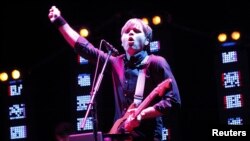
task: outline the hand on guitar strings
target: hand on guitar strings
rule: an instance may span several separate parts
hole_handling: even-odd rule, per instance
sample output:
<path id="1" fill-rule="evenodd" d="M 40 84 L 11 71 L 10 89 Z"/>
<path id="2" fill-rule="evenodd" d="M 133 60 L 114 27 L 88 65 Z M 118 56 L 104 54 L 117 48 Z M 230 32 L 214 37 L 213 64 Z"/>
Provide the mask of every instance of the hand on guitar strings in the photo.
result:
<path id="1" fill-rule="evenodd" d="M 124 124 L 124 129 L 128 132 L 132 131 L 133 129 L 139 126 L 143 115 L 144 115 L 144 114 L 143 110 L 136 118 L 134 115 L 134 114 L 136 110 L 136 108 L 134 109 L 130 109 L 127 111 L 130 115 L 129 116 L 126 120 Z"/>

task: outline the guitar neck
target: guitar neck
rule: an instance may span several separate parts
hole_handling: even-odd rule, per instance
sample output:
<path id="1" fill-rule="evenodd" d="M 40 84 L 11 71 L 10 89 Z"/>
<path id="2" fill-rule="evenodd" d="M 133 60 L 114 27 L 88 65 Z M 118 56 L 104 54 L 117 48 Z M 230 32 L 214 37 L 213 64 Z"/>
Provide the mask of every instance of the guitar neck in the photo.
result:
<path id="1" fill-rule="evenodd" d="M 137 108 L 137 109 L 134 114 L 134 117 L 138 116 L 142 110 L 146 108 L 150 103 L 158 94 L 154 91 L 152 91 L 143 101 Z"/>
<path id="2" fill-rule="evenodd" d="M 150 103 L 157 95 L 161 96 L 163 95 L 165 90 L 171 86 L 169 85 L 172 80 L 170 79 L 166 79 L 155 88 L 143 101 L 137 108 L 134 113 L 134 118 L 138 116 L 141 112 L 141 111 L 147 107 Z M 124 116 L 121 118 L 117 120 L 116 121 L 109 132 L 111 134 L 115 134 L 120 133 L 119 129 L 121 129 L 120 127 L 125 120 L 129 117 L 130 113 L 128 112 L 126 112 Z M 133 106 L 136 104 L 132 103 L 129 107 L 128 109 L 136 108 Z"/>
<path id="3" fill-rule="evenodd" d="M 162 96 L 164 94 L 165 90 L 170 88 L 171 87 L 170 84 L 172 81 L 172 79 L 166 79 L 159 84 L 158 85 L 143 101 L 137 108 L 137 109 L 134 114 L 134 117 L 138 116 L 142 110 L 146 108 L 152 101 L 157 95 Z"/>

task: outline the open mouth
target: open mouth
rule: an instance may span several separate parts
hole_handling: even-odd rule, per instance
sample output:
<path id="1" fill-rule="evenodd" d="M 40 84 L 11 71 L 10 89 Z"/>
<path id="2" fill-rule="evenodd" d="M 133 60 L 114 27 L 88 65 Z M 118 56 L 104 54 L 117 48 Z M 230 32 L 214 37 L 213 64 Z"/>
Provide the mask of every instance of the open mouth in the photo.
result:
<path id="1" fill-rule="evenodd" d="M 128 42 L 129 47 L 130 46 L 134 45 L 134 39 L 131 37 L 129 37 Z"/>
<path id="2" fill-rule="evenodd" d="M 133 41 L 135 40 L 131 37 L 129 37 L 128 41 Z"/>

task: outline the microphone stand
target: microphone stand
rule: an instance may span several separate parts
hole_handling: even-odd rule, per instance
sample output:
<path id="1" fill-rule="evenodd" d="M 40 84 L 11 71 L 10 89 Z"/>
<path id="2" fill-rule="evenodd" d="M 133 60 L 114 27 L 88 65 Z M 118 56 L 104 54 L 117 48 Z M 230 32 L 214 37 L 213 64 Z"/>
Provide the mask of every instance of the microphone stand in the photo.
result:
<path id="1" fill-rule="evenodd" d="M 84 128 L 86 123 L 87 118 L 89 114 L 89 112 L 92 106 L 94 107 L 93 104 L 95 103 L 93 102 L 97 92 L 99 89 L 101 82 L 103 78 L 103 74 L 107 64 L 107 62 L 110 57 L 112 53 L 112 52 L 110 49 L 108 52 L 108 55 L 106 59 L 102 69 L 97 79 L 97 81 L 92 92 L 91 91 L 92 96 L 91 94 L 91 99 L 88 105 L 87 111 L 83 120 L 81 124 L 81 128 Z M 95 115 L 93 117 L 93 127 L 94 137 L 95 141 L 97 141 L 97 130 L 96 126 L 97 128 L 96 122 L 97 118 L 96 120 L 96 113 L 95 108 L 94 109 L 94 111 L 93 111 Z"/>

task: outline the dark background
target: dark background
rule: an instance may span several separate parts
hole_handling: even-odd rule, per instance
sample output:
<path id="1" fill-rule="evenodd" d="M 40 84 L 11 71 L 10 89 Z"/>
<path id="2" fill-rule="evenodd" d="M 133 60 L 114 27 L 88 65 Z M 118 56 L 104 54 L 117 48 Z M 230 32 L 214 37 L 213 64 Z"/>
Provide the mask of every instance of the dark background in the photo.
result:
<path id="1" fill-rule="evenodd" d="M 90 1 L 63 1 L 57 0 L 29 1 L 25 1 L 6 1 L 5 4 L 1 4 L 1 28 L 0 63 L 0 71 L 9 70 L 17 68 L 22 70 L 24 82 L 26 88 L 24 89 L 28 107 L 28 115 L 27 122 L 30 127 L 29 130 L 33 140 L 54 140 L 53 133 L 56 125 L 61 122 L 70 121 L 73 115 L 71 98 L 74 87 L 72 77 L 76 70 L 76 55 L 59 33 L 55 27 L 51 24 L 48 18 L 48 12 L 51 6 L 55 5 L 61 10 L 62 14 L 71 26 L 77 30 L 84 25 L 88 27 L 91 31 L 89 39 L 94 45 L 98 47 L 100 40 L 104 39 L 110 42 L 122 53 L 123 52 L 120 41 L 120 30 L 127 19 L 134 17 L 151 16 L 155 14 L 159 14 L 163 16 L 163 24 L 159 26 L 152 26 L 154 33 L 153 38 L 161 42 L 161 51 L 157 53 L 163 56 L 168 60 L 178 83 L 182 99 L 183 114 L 182 119 L 183 138 L 190 140 L 201 139 L 207 135 L 210 135 L 210 129 L 220 124 L 217 89 L 216 63 L 217 47 L 217 35 L 222 31 L 229 32 L 234 30 L 238 30 L 242 32 L 242 39 L 248 55 L 249 51 L 249 32 L 250 18 L 249 3 L 237 1 L 220 3 L 208 1 L 195 2 L 167 1 L 160 0 L 148 1 L 98 1 L 94 0 Z M 107 132 L 110 127 L 110 118 L 112 114 L 107 107 L 112 108 L 109 95 L 112 91 L 111 76 L 106 72 L 97 100 L 100 107 L 99 116 L 100 120 L 99 124 L 100 128 L 103 132 Z M 6 112 L 4 108 L 8 105 L 8 100 L 1 94 L 1 103 L 4 103 L 0 110 Z M 8 134 L 5 126 L 1 126 L 3 133 Z M 94 66 L 90 65 L 88 71 L 92 71 Z M 6 119 L 2 118 L 4 123 L 8 123 Z M 4 88 L 1 83 L 1 93 Z"/>

